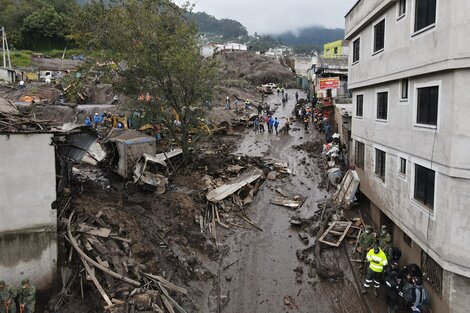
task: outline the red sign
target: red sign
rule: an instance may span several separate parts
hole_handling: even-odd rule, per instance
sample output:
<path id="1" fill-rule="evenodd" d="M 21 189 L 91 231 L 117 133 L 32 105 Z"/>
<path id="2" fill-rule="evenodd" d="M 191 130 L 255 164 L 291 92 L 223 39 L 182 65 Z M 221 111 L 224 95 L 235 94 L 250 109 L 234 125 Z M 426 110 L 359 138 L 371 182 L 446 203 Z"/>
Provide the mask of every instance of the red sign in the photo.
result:
<path id="1" fill-rule="evenodd" d="M 320 81 L 320 90 L 333 89 L 339 88 L 339 78 L 337 77 L 333 77 L 335 78 L 321 78 Z"/>

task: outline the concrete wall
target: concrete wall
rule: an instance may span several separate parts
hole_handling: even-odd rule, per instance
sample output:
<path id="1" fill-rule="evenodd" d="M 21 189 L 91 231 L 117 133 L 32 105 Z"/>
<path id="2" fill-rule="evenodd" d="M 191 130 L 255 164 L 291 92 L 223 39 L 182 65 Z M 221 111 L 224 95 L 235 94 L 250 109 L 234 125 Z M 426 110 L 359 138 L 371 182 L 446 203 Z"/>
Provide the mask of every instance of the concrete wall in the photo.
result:
<path id="1" fill-rule="evenodd" d="M 0 189 L 0 252 L 0 278 L 16 286 L 24 278 L 29 278 L 38 289 L 42 290 L 51 288 L 56 275 L 57 252 L 56 223 L 56 211 L 51 208 L 52 203 L 56 200 L 56 184 L 55 153 L 54 148 L 51 144 L 52 134 L 33 134 L 27 135 L 19 134 L 13 135 L 0 135 Z"/>
<path id="2" fill-rule="evenodd" d="M 0 80 L 4 80 L 11 83 L 15 83 L 16 79 L 16 75 L 14 70 L 4 69 L 5 68 L 0 68 Z"/>
<path id="3" fill-rule="evenodd" d="M 470 8 L 470 0 L 455 0 L 451 1 L 437 0 L 437 13 L 435 26 L 421 33 L 414 33 L 414 14 L 415 0 L 408 0 L 405 16 L 398 19 L 398 1 L 382 0 L 362 0 L 358 6 L 346 17 L 346 38 L 350 40 L 350 48 L 352 52 L 353 41 L 360 37 L 360 59 L 358 63 L 353 65 L 349 77 L 349 85 L 351 89 L 416 75 L 453 68 L 461 68 L 470 67 L 470 41 L 462 39 L 467 37 L 468 27 L 470 21 L 468 15 Z M 373 25 L 385 18 L 385 46 L 382 52 L 373 55 Z M 349 53 L 349 64 L 352 64 L 352 53 Z"/>

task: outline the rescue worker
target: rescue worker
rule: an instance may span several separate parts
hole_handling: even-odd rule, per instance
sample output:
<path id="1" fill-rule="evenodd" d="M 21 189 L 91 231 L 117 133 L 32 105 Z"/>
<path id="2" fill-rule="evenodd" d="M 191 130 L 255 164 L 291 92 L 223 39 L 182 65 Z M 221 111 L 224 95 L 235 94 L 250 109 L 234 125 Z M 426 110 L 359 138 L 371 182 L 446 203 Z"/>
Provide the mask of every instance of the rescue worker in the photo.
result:
<path id="1" fill-rule="evenodd" d="M 296 104 L 298 102 L 299 96 L 298 92 L 297 91 L 295 92 Z"/>
<path id="2" fill-rule="evenodd" d="M 378 239 L 379 241 L 379 246 L 381 249 L 381 250 L 386 252 L 389 253 L 391 246 L 391 236 L 389 232 L 387 230 L 387 226 L 382 224 L 380 234 Z"/>
<path id="3" fill-rule="evenodd" d="M 367 289 L 371 286 L 372 282 L 374 285 L 374 294 L 377 298 L 377 290 L 380 286 L 380 282 L 382 273 L 387 266 L 387 258 L 384 252 L 376 245 L 367 253 L 366 259 L 369 263 L 369 267 L 367 273 L 366 279 L 364 283 L 364 289 L 362 290 L 362 294 L 367 293 Z"/>
<path id="4" fill-rule="evenodd" d="M 263 107 L 260 103 L 257 107 L 258 113 L 258 115 L 261 115 L 263 110 Z"/>
<path id="5" fill-rule="evenodd" d="M 87 126 L 88 127 L 92 127 L 92 124 L 89 116 L 87 116 L 84 123 L 86 127 Z"/>
<path id="6" fill-rule="evenodd" d="M 277 94 L 279 95 L 281 91 L 281 89 L 278 85 L 277 90 Z"/>
<path id="7" fill-rule="evenodd" d="M 36 294 L 36 290 L 34 286 L 30 285 L 29 281 L 28 279 L 24 279 L 21 283 L 21 287 L 19 291 L 18 292 L 18 301 L 20 309 L 20 312 L 25 313 L 34 313 L 35 311 Z"/>
<path id="8" fill-rule="evenodd" d="M 268 126 L 268 133 L 273 133 L 274 120 L 271 115 L 270 117 L 269 115 Z"/>
<path id="9" fill-rule="evenodd" d="M 15 302 L 16 292 L 14 288 L 10 286 L 6 285 L 6 284 L 3 280 L 1 281 L 0 282 L 0 313 L 16 313 L 16 306 Z"/>
<path id="10" fill-rule="evenodd" d="M 281 93 L 284 94 L 284 87 L 281 87 Z"/>
<path id="11" fill-rule="evenodd" d="M 245 109 L 248 109 L 250 104 L 251 103 L 249 99 L 246 99 L 245 104 Z"/>
<path id="12" fill-rule="evenodd" d="M 98 113 L 95 113 L 93 117 L 93 119 L 94 127 L 97 128 L 100 122 L 100 117 Z"/>
<path id="13" fill-rule="evenodd" d="M 373 247 L 375 239 L 375 235 L 371 230 L 371 226 L 366 224 L 364 232 L 362 232 L 360 237 L 359 238 L 360 258 L 362 262 L 366 262 L 366 255 L 369 250 Z M 363 267 L 362 263 L 361 265 L 361 269 Z"/>

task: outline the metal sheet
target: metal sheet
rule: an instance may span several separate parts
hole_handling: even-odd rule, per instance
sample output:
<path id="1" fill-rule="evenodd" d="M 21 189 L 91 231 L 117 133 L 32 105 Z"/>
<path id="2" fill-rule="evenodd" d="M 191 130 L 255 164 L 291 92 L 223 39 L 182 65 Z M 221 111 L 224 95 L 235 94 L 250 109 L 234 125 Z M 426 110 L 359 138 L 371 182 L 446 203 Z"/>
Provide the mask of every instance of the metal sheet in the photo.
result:
<path id="1" fill-rule="evenodd" d="M 263 175 L 263 171 L 257 168 L 253 168 L 248 170 L 231 182 L 227 183 L 220 187 L 209 192 L 206 197 L 209 201 L 213 202 L 217 202 L 222 200 L 236 192 L 243 187 L 257 180 Z"/>

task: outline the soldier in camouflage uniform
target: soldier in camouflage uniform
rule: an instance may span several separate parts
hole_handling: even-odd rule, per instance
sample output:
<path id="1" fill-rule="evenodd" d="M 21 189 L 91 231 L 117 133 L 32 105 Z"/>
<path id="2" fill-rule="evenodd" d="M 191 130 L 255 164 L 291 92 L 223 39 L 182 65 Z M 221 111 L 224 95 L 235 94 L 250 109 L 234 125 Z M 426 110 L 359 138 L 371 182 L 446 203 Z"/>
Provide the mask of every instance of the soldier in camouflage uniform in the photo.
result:
<path id="1" fill-rule="evenodd" d="M 15 301 L 16 293 L 14 288 L 10 286 L 7 286 L 5 282 L 4 281 L 0 281 L 0 313 L 16 313 L 16 308 Z"/>
<path id="2" fill-rule="evenodd" d="M 374 246 L 376 238 L 376 234 L 371 232 L 371 228 L 368 224 L 367 226 L 366 224 L 364 232 L 363 231 L 359 239 L 359 243 L 361 259 L 364 262 L 366 258 L 366 255 L 370 249 Z M 362 264 L 361 267 L 363 266 Z"/>
<path id="3" fill-rule="evenodd" d="M 30 280 L 26 279 L 21 282 L 21 287 L 18 293 L 18 300 L 20 308 L 20 313 L 34 313 L 35 309 L 36 294 L 36 290 L 34 286 L 30 285 L 29 281 Z"/>
<path id="4" fill-rule="evenodd" d="M 390 257 L 390 252 L 391 248 L 392 240 L 391 236 L 387 229 L 386 225 L 382 225 L 381 227 L 381 231 L 379 237 L 379 245 L 380 249 L 386 253 L 387 257 Z"/>

